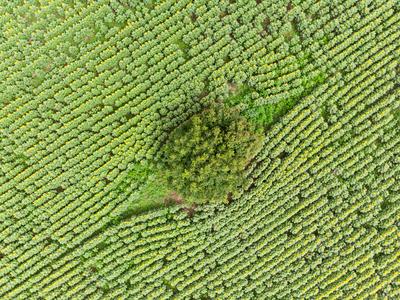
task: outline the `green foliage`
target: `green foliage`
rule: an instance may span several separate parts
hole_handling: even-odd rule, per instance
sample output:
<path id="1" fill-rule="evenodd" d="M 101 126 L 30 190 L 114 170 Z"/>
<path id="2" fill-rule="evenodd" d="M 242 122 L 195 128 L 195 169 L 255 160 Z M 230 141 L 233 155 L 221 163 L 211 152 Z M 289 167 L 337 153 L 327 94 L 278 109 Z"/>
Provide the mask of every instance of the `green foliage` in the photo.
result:
<path id="1" fill-rule="evenodd" d="M 177 39 L 175 42 L 175 43 L 182 52 L 184 58 L 187 59 L 188 57 L 188 48 L 189 48 L 187 44 L 184 43 L 181 39 Z"/>
<path id="2" fill-rule="evenodd" d="M 162 166 L 163 172 L 172 188 L 181 193 L 188 202 L 227 202 L 227 193 L 232 191 L 243 181 L 243 172 L 246 166 L 262 146 L 262 134 L 254 129 L 246 119 L 240 115 L 238 110 L 224 107 L 220 104 L 214 105 L 195 115 L 172 132 L 163 150 L 163 159 Z"/>
<path id="3" fill-rule="evenodd" d="M 253 90 L 247 85 L 242 85 L 237 88 L 232 89 L 231 95 L 225 100 L 225 103 L 230 106 L 233 106 L 241 103 L 245 103 L 250 101 L 251 97 L 250 98 L 251 93 Z"/>
<path id="4" fill-rule="evenodd" d="M 118 187 L 117 189 L 120 193 L 129 190 L 129 186 L 133 184 L 139 187 L 133 194 L 129 204 L 123 215 L 124 218 L 133 214 L 159 207 L 165 204 L 166 199 L 171 192 L 166 181 L 160 173 L 156 165 L 152 163 L 143 162 L 134 165 L 122 183 Z"/>
<path id="5" fill-rule="evenodd" d="M 400 2 L 396 0 L 352 0 L 290 1 L 286 0 L 90 1 L 3 1 L 0 11 L 0 299 L 399 299 L 400 170 L 399 97 Z M 201 200 L 174 190 L 163 169 L 142 161 L 157 158 L 170 132 L 216 99 L 239 109 L 249 122 L 263 125 L 266 136 L 261 150 L 246 168 L 246 183 L 239 187 L 232 203 L 199 205 L 184 203 Z M 213 156 L 206 156 L 219 168 L 208 172 L 216 179 L 223 169 Z"/>

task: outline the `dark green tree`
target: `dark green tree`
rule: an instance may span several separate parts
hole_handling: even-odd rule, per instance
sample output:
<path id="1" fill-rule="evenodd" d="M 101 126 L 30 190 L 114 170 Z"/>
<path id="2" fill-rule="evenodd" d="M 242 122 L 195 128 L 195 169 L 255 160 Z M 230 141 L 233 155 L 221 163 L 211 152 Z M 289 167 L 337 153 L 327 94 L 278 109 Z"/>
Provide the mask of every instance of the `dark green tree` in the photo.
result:
<path id="1" fill-rule="evenodd" d="M 234 108 L 227 108 L 219 104 L 212 106 L 193 116 L 171 133 L 163 149 L 162 166 L 162 175 L 170 187 L 182 195 L 187 202 L 199 203 L 210 202 L 226 202 L 228 193 L 232 191 L 244 181 L 243 172 L 246 166 L 261 148 L 263 135 L 257 130 Z"/>

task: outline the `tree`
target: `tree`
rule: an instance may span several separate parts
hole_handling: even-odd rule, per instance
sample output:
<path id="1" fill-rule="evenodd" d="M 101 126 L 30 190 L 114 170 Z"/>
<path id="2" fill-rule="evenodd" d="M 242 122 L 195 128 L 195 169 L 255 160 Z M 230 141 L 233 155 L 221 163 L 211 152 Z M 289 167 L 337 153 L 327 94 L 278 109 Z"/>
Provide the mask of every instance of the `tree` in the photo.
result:
<path id="1" fill-rule="evenodd" d="M 262 147 L 262 134 L 257 130 L 234 108 L 226 108 L 221 104 L 213 104 L 212 106 L 195 115 L 172 132 L 164 146 L 161 166 L 163 175 L 172 189 L 183 195 L 186 201 L 199 203 L 208 202 L 226 202 L 228 193 L 233 191 L 244 179 L 243 172 L 246 166 Z"/>

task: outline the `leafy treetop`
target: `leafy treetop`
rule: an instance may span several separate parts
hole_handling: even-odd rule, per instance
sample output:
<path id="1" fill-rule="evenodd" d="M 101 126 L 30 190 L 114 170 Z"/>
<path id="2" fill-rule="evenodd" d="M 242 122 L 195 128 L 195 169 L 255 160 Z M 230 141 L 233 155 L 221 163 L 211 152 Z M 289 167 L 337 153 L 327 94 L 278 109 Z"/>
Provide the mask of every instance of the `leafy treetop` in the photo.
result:
<path id="1" fill-rule="evenodd" d="M 234 108 L 227 108 L 220 104 L 215 104 L 192 117 L 172 132 L 163 150 L 162 169 L 162 174 L 172 188 L 184 196 L 186 201 L 198 203 L 209 202 L 226 202 L 228 193 L 233 191 L 244 179 L 243 172 L 246 166 L 262 147 L 262 134 L 258 131 Z"/>

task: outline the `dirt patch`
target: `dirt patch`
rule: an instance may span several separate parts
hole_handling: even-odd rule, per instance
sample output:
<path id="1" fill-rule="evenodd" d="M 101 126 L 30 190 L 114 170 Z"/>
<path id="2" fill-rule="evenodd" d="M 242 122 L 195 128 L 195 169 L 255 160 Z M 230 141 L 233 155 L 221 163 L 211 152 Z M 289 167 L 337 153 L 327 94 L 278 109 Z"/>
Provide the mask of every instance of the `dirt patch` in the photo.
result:
<path id="1" fill-rule="evenodd" d="M 227 195 L 227 200 L 229 204 L 232 200 L 232 196 L 233 196 L 232 192 L 229 192 Z"/>
<path id="2" fill-rule="evenodd" d="M 65 189 L 62 187 L 60 186 L 55 189 L 57 193 L 62 193 Z"/>
<path id="3" fill-rule="evenodd" d="M 186 212 L 189 217 L 192 217 L 196 211 L 196 209 L 197 205 L 195 204 L 190 205 L 192 206 L 187 206 L 182 208 L 184 212 Z"/>
<path id="4" fill-rule="evenodd" d="M 165 196 L 163 200 L 166 205 L 177 204 L 183 204 L 184 202 L 184 201 L 183 197 L 176 192 L 177 191 L 172 191 Z"/>
<path id="5" fill-rule="evenodd" d="M 270 19 L 267 17 L 266 17 L 263 22 L 263 26 L 264 30 L 268 31 L 269 27 L 269 26 L 271 23 Z"/>
<path id="6" fill-rule="evenodd" d="M 92 273 L 96 273 L 98 271 L 96 267 L 94 266 L 90 266 L 90 270 Z"/>
<path id="7" fill-rule="evenodd" d="M 236 84 L 232 82 L 228 82 L 228 89 L 230 93 L 236 93 L 238 89 L 237 85 Z"/>

